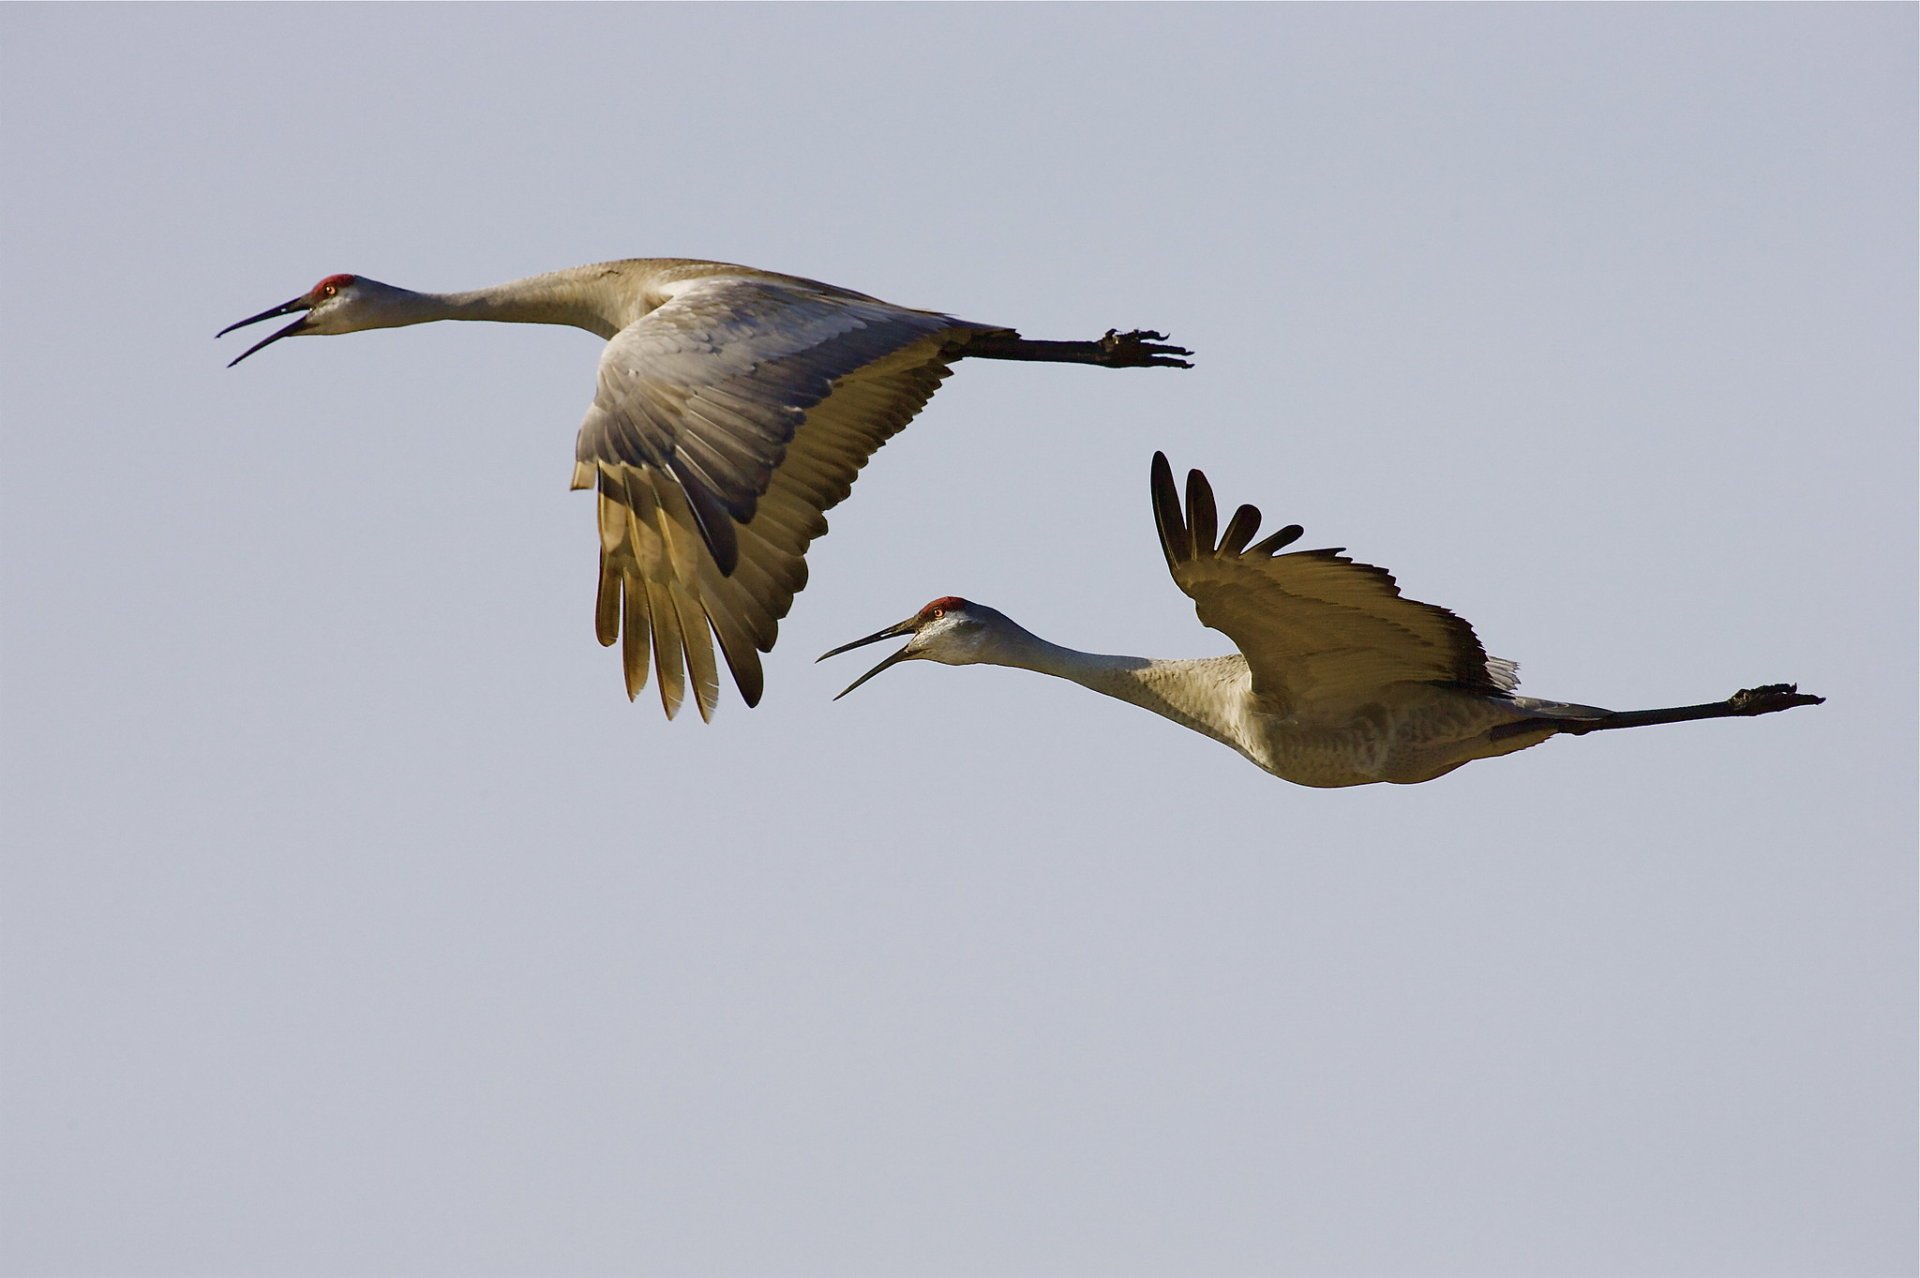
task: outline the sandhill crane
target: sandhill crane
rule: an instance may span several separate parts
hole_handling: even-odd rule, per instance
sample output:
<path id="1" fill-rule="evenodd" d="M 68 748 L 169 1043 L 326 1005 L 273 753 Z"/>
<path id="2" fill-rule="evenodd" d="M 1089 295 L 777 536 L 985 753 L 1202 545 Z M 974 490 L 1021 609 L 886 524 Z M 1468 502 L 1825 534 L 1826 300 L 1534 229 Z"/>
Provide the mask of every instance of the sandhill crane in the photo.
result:
<path id="1" fill-rule="evenodd" d="M 291 312 L 301 317 L 243 351 L 230 366 L 286 336 L 336 334 L 449 319 L 571 325 L 606 338 L 594 400 L 578 433 L 573 488 L 597 486 L 601 553 L 595 625 L 603 646 L 620 639 L 628 697 L 645 687 L 650 650 L 664 708 L 671 719 L 682 702 L 689 673 L 701 718 L 709 719 L 720 695 L 710 630 L 747 705 L 756 705 L 764 689 L 760 660 L 806 579 L 805 552 L 828 527 L 823 513 L 845 498 L 865 461 L 921 409 L 959 358 L 1091 363 L 1103 367 L 1190 366 L 1161 333 L 1143 330 L 1082 342 L 1031 341 L 1008 328 L 895 305 L 825 283 L 730 264 L 676 259 L 634 259 L 577 267 L 459 294 L 418 293 L 347 273 L 328 276 L 300 297 L 229 326 L 218 335 Z"/>
<path id="2" fill-rule="evenodd" d="M 951 596 L 935 599 L 904 622 L 832 650 L 820 659 L 892 637 L 908 636 L 907 644 L 838 694 L 842 697 L 890 666 L 917 658 L 949 665 L 992 664 L 1042 672 L 1137 705 L 1222 742 L 1268 772 L 1301 785 L 1330 788 L 1381 782 L 1412 784 L 1434 779 L 1470 761 L 1513 753 L 1558 735 L 1721 717 L 1759 715 L 1824 701 L 1783 684 L 1746 689 L 1721 702 L 1667 709 L 1621 712 L 1517 696 L 1515 663 L 1488 656 L 1469 624 L 1446 609 L 1404 598 L 1387 570 L 1350 560 L 1338 549 L 1280 552 L 1304 533 L 1292 524 L 1255 543 L 1262 515 L 1253 505 L 1241 505 L 1219 537 L 1213 490 L 1201 471 L 1188 473 L 1185 514 L 1165 454 L 1156 453 L 1151 468 L 1151 497 L 1162 546 L 1175 583 L 1193 599 L 1200 622 L 1232 637 L 1240 653 L 1193 661 L 1086 654 L 1042 640 L 992 608 Z"/>

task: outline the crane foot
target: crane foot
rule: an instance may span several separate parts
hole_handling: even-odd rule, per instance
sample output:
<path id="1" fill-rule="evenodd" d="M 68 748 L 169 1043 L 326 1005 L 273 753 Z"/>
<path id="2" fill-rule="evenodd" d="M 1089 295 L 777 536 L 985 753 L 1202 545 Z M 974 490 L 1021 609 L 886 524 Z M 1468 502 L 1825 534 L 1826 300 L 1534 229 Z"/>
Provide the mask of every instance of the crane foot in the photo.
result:
<path id="1" fill-rule="evenodd" d="M 1775 712 L 1798 706 L 1824 703 L 1825 698 L 1809 694 L 1798 694 L 1797 684 L 1774 684 L 1739 690 L 1726 702 L 1738 714 L 1755 715 Z"/>
<path id="2" fill-rule="evenodd" d="M 1179 357 L 1193 355 L 1190 349 L 1160 344 L 1167 342 L 1167 334 L 1152 330 L 1135 330 L 1123 334 L 1109 328 L 1099 344 L 1106 357 L 1101 361 L 1109 367 L 1133 367 L 1164 366 L 1191 368 L 1191 363 Z"/>

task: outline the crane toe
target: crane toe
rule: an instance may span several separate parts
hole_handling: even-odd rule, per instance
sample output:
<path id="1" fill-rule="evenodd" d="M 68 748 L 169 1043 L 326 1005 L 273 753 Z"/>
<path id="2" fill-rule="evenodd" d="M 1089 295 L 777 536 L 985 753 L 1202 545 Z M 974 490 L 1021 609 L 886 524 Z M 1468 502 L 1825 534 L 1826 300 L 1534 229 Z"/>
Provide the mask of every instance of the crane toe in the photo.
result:
<path id="1" fill-rule="evenodd" d="M 1740 690 L 1728 699 L 1728 704 L 1742 714 L 1755 715 L 1775 712 L 1799 706 L 1825 703 L 1825 697 L 1798 693 L 1797 684 L 1771 684 Z"/>
<path id="2" fill-rule="evenodd" d="M 1190 356 L 1194 353 L 1186 348 L 1166 344 L 1169 335 L 1153 330 L 1134 330 L 1123 334 L 1110 328 L 1100 341 L 1108 367 L 1137 367 L 1160 366 L 1191 368 L 1192 363 L 1177 357 Z"/>

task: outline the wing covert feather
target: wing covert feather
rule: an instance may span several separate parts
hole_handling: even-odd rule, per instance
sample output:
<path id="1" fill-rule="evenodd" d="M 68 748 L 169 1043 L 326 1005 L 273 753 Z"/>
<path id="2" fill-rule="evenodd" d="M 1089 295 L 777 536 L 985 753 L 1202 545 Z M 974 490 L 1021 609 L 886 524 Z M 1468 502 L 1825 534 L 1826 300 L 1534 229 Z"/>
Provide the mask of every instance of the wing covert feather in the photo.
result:
<path id="1" fill-rule="evenodd" d="M 1198 470 L 1189 473 L 1185 514 L 1165 455 L 1155 454 L 1151 483 L 1156 523 L 1174 580 L 1193 600 L 1201 622 L 1230 636 L 1248 660 L 1254 691 L 1284 713 L 1343 716 L 1376 697 L 1385 685 L 1409 681 L 1439 683 L 1497 695 L 1512 691 L 1516 681 L 1513 663 L 1489 657 L 1468 623 L 1444 608 L 1404 598 L 1387 570 L 1350 559 L 1337 549 L 1277 553 L 1301 534 L 1293 525 L 1243 550 L 1258 529 L 1258 510 L 1244 506 L 1237 510 L 1222 540 L 1215 542 L 1216 517 L 1211 486 Z"/>
<path id="2" fill-rule="evenodd" d="M 644 685 L 649 650 L 669 718 L 684 695 L 683 665 L 703 719 L 710 717 L 719 695 L 710 631 L 747 705 L 757 704 L 764 686 L 759 654 L 770 650 L 794 596 L 806 583 L 805 551 L 828 528 L 824 513 L 845 498 L 867 459 L 921 410 L 973 333 L 1005 331 L 858 299 L 851 308 L 862 326 L 846 327 L 847 300 L 810 310 L 803 295 L 797 306 L 816 346 L 789 339 L 758 343 L 758 359 L 745 359 L 725 342 L 725 323 L 699 329 L 691 307 L 671 324 L 639 336 L 659 349 L 680 349 L 686 359 L 610 351 L 602 360 L 601 389 L 581 431 L 574 486 L 598 486 L 603 547 L 595 630 L 604 644 L 621 637 L 630 697 Z M 726 300 L 724 322 L 766 312 L 772 290 L 755 280 L 753 288 Z M 725 521 L 726 545 L 717 545 L 706 525 L 713 517 Z M 690 289 L 652 315 L 668 311 L 702 290 Z M 614 344 L 647 327 L 644 319 L 617 335 Z M 688 389 L 694 371 L 705 370 L 708 382 Z M 713 350 L 701 354 L 694 333 Z"/>
<path id="3" fill-rule="evenodd" d="M 679 285 L 667 302 L 613 335 L 600 360 L 596 395 L 579 432 L 575 454 L 581 467 L 620 465 L 666 471 L 683 488 L 721 566 L 731 569 L 733 551 L 715 516 L 723 509 L 737 522 L 748 522 L 806 413 L 845 379 L 930 336 L 978 328 L 935 313 L 910 310 L 843 294 L 826 294 L 795 281 L 716 275 Z"/>

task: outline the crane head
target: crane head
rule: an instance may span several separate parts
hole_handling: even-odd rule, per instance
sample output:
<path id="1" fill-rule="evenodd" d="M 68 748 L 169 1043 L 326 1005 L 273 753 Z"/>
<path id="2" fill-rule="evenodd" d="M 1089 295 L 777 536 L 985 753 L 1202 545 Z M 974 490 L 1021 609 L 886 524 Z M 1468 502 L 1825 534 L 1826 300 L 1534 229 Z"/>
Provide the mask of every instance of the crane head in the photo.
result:
<path id="1" fill-rule="evenodd" d="M 836 701 L 887 668 L 906 660 L 925 659 L 952 665 L 972 664 L 982 659 L 983 649 L 1001 626 L 1012 624 L 996 610 L 953 596 L 945 596 L 929 602 L 912 617 L 873 634 L 832 649 L 816 660 L 821 660 L 858 647 L 895 637 L 908 636 L 906 645 L 861 676 L 835 697 Z"/>
<path id="2" fill-rule="evenodd" d="M 216 336 L 272 318 L 298 313 L 298 318 L 250 347 L 229 363 L 230 367 L 281 338 L 295 335 L 344 333 L 381 325 L 374 317 L 382 301 L 402 291 L 353 274 L 334 274 L 324 278 L 305 294 L 224 328 Z"/>

